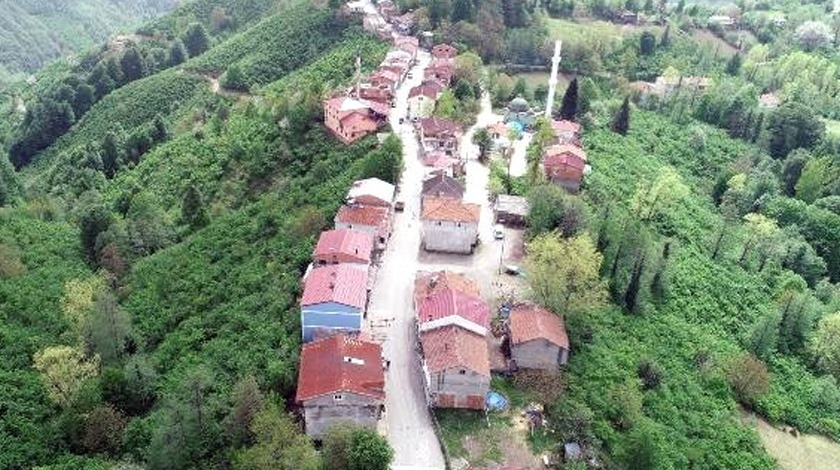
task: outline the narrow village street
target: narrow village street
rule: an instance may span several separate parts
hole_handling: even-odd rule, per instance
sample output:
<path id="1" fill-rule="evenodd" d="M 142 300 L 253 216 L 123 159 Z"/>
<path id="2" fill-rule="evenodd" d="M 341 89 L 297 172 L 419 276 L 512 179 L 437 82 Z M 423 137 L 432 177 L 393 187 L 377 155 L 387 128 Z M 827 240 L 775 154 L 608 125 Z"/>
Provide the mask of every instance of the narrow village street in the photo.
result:
<path id="1" fill-rule="evenodd" d="M 392 468 L 417 469 L 444 469 L 444 458 L 430 418 L 426 403 L 421 365 L 415 346 L 414 311 L 412 300 L 414 273 L 417 269 L 417 251 L 420 244 L 420 227 L 419 223 L 420 197 L 424 168 L 418 158 L 418 144 L 414 129 L 409 122 L 399 124 L 399 119 L 406 116 L 408 94 L 411 88 L 420 84 L 423 78 L 423 71 L 430 61 L 428 52 L 419 52 L 418 64 L 412 71 L 412 78 L 405 81 L 396 92 L 396 107 L 391 109 L 390 124 L 402 137 L 405 163 L 397 198 L 405 202 L 405 211 L 395 216 L 393 234 L 383 258 L 371 296 L 368 314 L 370 332 L 376 338 L 384 338 L 383 355 L 391 363 L 386 375 L 386 399 L 385 428 L 389 441 L 396 452 Z"/>

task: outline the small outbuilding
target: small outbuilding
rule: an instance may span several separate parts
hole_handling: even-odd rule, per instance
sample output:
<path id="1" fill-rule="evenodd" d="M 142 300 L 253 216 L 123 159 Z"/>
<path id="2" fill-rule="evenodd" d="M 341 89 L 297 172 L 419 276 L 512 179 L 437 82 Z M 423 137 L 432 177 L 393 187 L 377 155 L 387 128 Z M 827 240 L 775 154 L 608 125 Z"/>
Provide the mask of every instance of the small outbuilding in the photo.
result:
<path id="1" fill-rule="evenodd" d="M 511 355 L 518 368 L 552 370 L 567 363 L 569 351 L 569 343 L 563 319 L 559 316 L 541 307 L 530 304 L 518 304 L 511 309 L 507 330 Z"/>
<path id="2" fill-rule="evenodd" d="M 530 205 L 528 199 L 523 196 L 517 196 L 498 194 L 494 208 L 496 223 L 512 226 L 522 227 L 526 224 L 528 215 L 530 210 Z"/>
<path id="3" fill-rule="evenodd" d="M 355 204 L 386 207 L 391 208 L 395 195 L 396 189 L 394 185 L 377 178 L 369 178 L 367 179 L 355 181 L 348 192 L 346 199 L 347 203 Z"/>

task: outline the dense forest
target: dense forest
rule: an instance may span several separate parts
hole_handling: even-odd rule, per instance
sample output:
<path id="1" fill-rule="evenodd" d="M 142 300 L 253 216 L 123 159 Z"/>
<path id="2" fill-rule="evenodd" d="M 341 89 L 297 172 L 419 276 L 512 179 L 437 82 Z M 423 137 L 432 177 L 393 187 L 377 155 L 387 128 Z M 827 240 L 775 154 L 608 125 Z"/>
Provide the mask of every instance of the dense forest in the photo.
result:
<path id="1" fill-rule="evenodd" d="M 205 467 L 315 469 L 333 463 L 329 444 L 319 456 L 285 411 L 295 387 L 300 334 L 295 302 L 316 235 L 327 226 L 352 180 L 380 174 L 387 156 L 373 136 L 346 147 L 329 138 L 322 124 L 321 100 L 328 91 L 351 81 L 357 54 L 368 71 L 381 61 L 389 45 L 362 31 L 360 20 L 304 0 L 192 0 L 138 28 L 137 35 L 118 47 L 100 47 L 42 69 L 0 116 L 0 141 L 9 158 L 0 158 L 0 443 L 1 468 L 174 468 Z M 516 66 L 545 67 L 556 38 L 564 39 L 563 71 L 577 81 L 557 96 L 558 113 L 582 123 L 591 172 L 577 197 L 542 183 L 538 165 L 544 132 L 538 127 L 529 153 L 529 175 L 511 179 L 500 166 L 492 166 L 491 189 L 532 198 L 526 271 L 530 282 L 556 294 L 534 298 L 566 317 L 573 352 L 561 386 L 547 394 L 539 383 L 494 379 L 494 386 L 546 403 L 551 432 L 531 437 L 534 450 L 556 452 L 567 440 L 581 443 L 614 468 L 775 468 L 756 435 L 738 419 L 741 406 L 777 423 L 840 440 L 840 318 L 840 158 L 837 23 L 829 2 L 778 0 L 747 5 L 683 2 L 586 0 L 400 0 L 399 7 L 416 12 L 419 30 L 434 30 L 436 42 L 453 41 L 473 63 L 493 64 L 481 83 L 499 107 L 520 94 L 538 105 L 546 100 L 547 86 L 529 84 Z M 645 95 L 630 83 L 661 77 L 707 76 L 712 84 L 702 91 L 683 85 L 667 96 Z M 476 107 L 476 89 L 453 85 L 450 117 L 468 122 Z M 645 24 L 609 30 L 626 10 L 646 16 Z M 715 13 L 737 16 L 737 30 L 706 24 Z M 780 98 L 776 108 L 759 107 L 759 97 L 772 92 Z M 134 2 L 136 19 L 153 3 Z M 25 8 L 59 8 L 39 1 Z"/>
<path id="2" fill-rule="evenodd" d="M 56 58 L 80 52 L 104 41 L 114 32 L 140 24 L 170 10 L 178 3 L 174 0 L 79 0 L 65 1 L 45 0 L 21 2 L 10 0 L 2 0 L 0 8 L 4 13 L 0 19 L 0 81 L 4 75 L 22 72 L 33 73 Z"/>

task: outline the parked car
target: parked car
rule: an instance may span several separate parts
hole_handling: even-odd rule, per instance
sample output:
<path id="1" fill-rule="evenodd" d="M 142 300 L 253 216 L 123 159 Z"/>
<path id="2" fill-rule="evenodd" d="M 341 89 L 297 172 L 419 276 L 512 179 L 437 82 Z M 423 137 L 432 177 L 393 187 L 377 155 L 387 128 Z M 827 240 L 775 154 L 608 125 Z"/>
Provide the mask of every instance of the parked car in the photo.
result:
<path id="1" fill-rule="evenodd" d="M 523 274 L 522 270 L 519 266 L 513 265 L 505 265 L 504 270 L 505 268 L 505 274 L 511 275 L 514 276 L 522 275 Z"/>
<path id="2" fill-rule="evenodd" d="M 405 208 L 405 204 L 404 201 L 396 201 L 394 205 L 394 210 L 397 212 L 403 212 Z"/>
<path id="3" fill-rule="evenodd" d="M 504 227 L 500 224 L 496 224 L 493 228 L 493 238 L 497 240 L 499 240 L 504 239 L 505 235 Z"/>

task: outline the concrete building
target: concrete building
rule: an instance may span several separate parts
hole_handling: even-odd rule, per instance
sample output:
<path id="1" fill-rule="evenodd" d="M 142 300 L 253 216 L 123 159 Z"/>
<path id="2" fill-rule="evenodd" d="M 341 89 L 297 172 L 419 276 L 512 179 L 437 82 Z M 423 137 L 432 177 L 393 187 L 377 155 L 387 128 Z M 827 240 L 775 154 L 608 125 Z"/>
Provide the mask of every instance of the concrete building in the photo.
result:
<path id="1" fill-rule="evenodd" d="M 449 198 L 424 197 L 421 217 L 422 227 L 422 241 L 424 249 L 431 251 L 435 251 L 464 254 L 471 254 L 478 241 L 478 225 L 480 217 L 480 206 L 476 204 L 470 204 Z"/>
<path id="2" fill-rule="evenodd" d="M 463 130 L 461 126 L 454 122 L 443 119 L 431 117 L 420 119 L 417 124 L 421 144 L 424 152 L 442 151 L 448 155 L 455 156 L 459 156 L 459 150 L 460 140 L 463 134 Z"/>
<path id="3" fill-rule="evenodd" d="M 377 178 L 369 178 L 367 179 L 355 181 L 348 192 L 345 200 L 350 204 L 354 204 L 385 207 L 390 208 L 393 203 L 396 189 L 394 185 Z"/>
<path id="4" fill-rule="evenodd" d="M 569 343 L 563 319 L 559 316 L 541 307 L 528 304 L 519 304 L 512 307 L 509 318 L 507 331 L 512 358 L 518 368 L 554 370 L 568 362 Z"/>
<path id="5" fill-rule="evenodd" d="M 322 265 L 345 263 L 350 264 L 359 264 L 365 266 L 370 264 L 372 255 L 374 235 L 368 232 L 346 229 L 338 229 L 321 232 L 312 256 L 315 264 Z"/>
<path id="6" fill-rule="evenodd" d="M 360 330 L 367 305 L 368 295 L 367 285 L 368 279 L 368 269 L 356 267 L 347 264 L 319 266 L 311 270 L 305 278 L 303 293 L 300 303 L 301 311 L 302 338 L 304 342 L 342 332 L 356 332 Z"/>
<path id="7" fill-rule="evenodd" d="M 379 345 L 350 335 L 340 334 L 306 344 L 302 348 L 296 401 L 303 406 L 307 435 L 317 439 L 322 437 L 332 425 L 344 422 L 366 427 L 375 428 L 381 414 L 385 396 L 381 349 Z"/>
<path id="8" fill-rule="evenodd" d="M 442 408 L 456 408 L 483 409 L 486 395 L 490 387 L 490 368 L 488 346 L 485 337 L 455 325 L 452 325 L 420 332 L 420 341 L 423 354 L 423 367 L 428 401 L 431 406 Z"/>
<path id="9" fill-rule="evenodd" d="M 444 89 L 442 85 L 435 81 L 427 80 L 409 91 L 408 102 L 408 115 L 412 118 L 427 118 L 431 116 L 434 110 L 438 98 Z"/>
<path id="10" fill-rule="evenodd" d="M 380 109 L 375 109 L 367 102 L 348 97 L 338 97 L 324 101 L 324 112 L 325 126 L 346 145 L 377 131 L 382 118 Z"/>
<path id="11" fill-rule="evenodd" d="M 334 219 L 335 229 L 347 229 L 367 233 L 374 236 L 377 245 L 384 245 L 391 234 L 391 225 L 390 212 L 386 207 L 354 205 L 344 205 L 339 210 Z"/>

